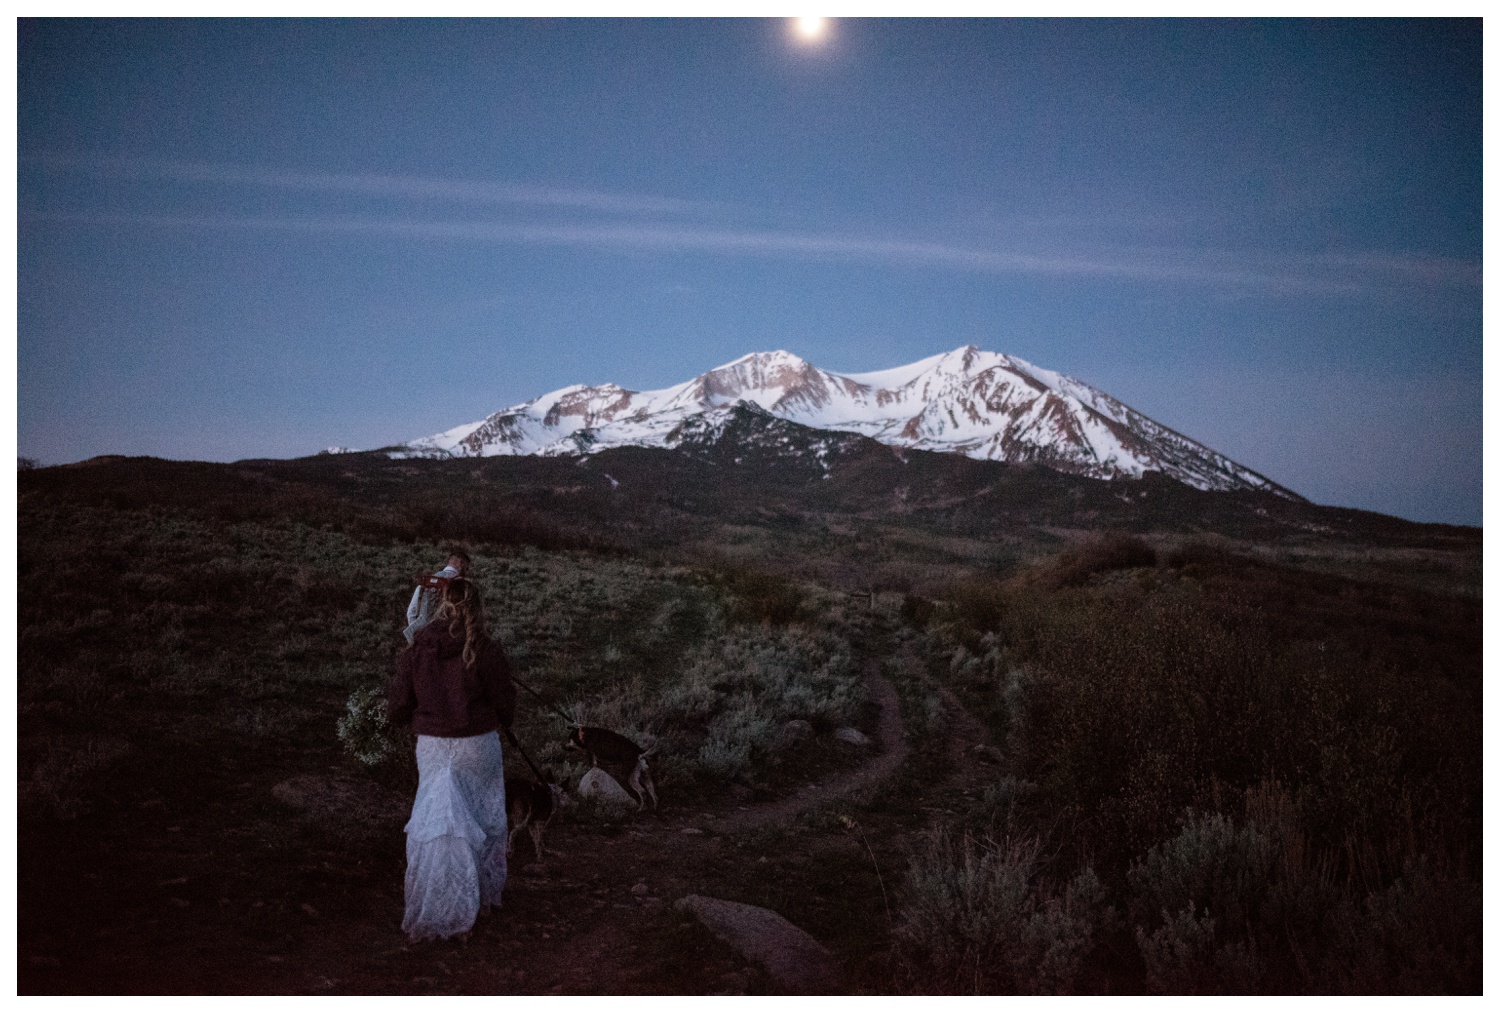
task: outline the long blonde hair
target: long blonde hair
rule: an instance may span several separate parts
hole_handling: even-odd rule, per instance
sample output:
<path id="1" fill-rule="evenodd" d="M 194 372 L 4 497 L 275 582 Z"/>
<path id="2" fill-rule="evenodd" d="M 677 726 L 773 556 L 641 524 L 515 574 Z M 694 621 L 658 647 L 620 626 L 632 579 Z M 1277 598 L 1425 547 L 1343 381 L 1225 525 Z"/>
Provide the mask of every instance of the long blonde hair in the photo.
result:
<path id="1" fill-rule="evenodd" d="M 434 616 L 434 620 L 446 619 L 448 623 L 448 633 L 457 638 L 461 627 L 464 636 L 463 660 L 466 666 L 473 667 L 476 663 L 478 652 L 489 640 L 486 627 L 483 602 L 478 587 L 473 582 L 463 578 L 454 578 L 447 583 L 444 600 Z"/>

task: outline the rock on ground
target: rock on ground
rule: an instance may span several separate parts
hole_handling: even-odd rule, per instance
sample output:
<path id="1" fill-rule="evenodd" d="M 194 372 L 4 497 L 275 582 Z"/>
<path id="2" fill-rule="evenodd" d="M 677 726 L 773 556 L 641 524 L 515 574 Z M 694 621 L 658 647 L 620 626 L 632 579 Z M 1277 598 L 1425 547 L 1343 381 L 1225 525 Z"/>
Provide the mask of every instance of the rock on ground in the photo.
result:
<path id="1" fill-rule="evenodd" d="M 870 742 L 869 737 L 855 728 L 848 726 L 838 728 L 833 735 L 838 740 L 856 746 L 867 746 Z"/>
<path id="2" fill-rule="evenodd" d="M 762 965 L 777 983 L 796 994 L 828 994 L 836 991 L 839 983 L 838 967 L 831 953 L 810 935 L 775 912 L 764 908 L 700 895 L 689 895 L 679 900 L 675 907 L 692 914 L 712 932 L 746 958 Z"/>
<path id="3" fill-rule="evenodd" d="M 625 805 L 635 806 L 637 802 L 612 776 L 599 767 L 592 767 L 581 777 L 578 787 L 578 794 L 582 797 L 597 797 L 609 802 Z"/>

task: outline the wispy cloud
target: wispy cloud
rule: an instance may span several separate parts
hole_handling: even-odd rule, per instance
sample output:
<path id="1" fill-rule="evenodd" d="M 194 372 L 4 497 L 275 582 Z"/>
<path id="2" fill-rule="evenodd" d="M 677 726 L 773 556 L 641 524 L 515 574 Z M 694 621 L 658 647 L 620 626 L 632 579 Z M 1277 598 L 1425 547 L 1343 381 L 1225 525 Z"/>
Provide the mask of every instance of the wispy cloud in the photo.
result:
<path id="1" fill-rule="evenodd" d="M 1483 274 L 1479 262 L 1452 258 L 1366 253 L 1312 255 L 1134 246 L 1040 248 L 1034 230 L 1020 229 L 1009 247 L 999 228 L 980 241 L 947 241 L 886 234 L 715 225 L 748 212 L 728 205 L 648 196 L 547 188 L 512 183 L 435 179 L 373 174 L 310 173 L 201 163 L 30 153 L 19 160 L 51 170 L 118 179 L 147 180 L 424 202 L 446 209 L 441 217 L 389 213 L 378 205 L 370 215 L 341 217 L 324 214 L 252 216 L 73 211 L 21 207 L 22 218 L 103 226 L 266 231 L 520 245 L 544 245 L 647 252 L 697 252 L 730 256 L 815 259 L 943 269 L 1002 276 L 1105 279 L 1200 286 L 1245 292 L 1346 294 L 1391 287 L 1480 289 Z M 583 213 L 595 219 L 515 222 L 451 217 L 504 206 Z"/>
<path id="2" fill-rule="evenodd" d="M 318 173 L 195 162 L 117 158 L 42 152 L 19 155 L 18 160 L 45 168 L 119 179 L 156 180 L 381 198 L 439 200 L 476 205 L 517 205 L 562 209 L 573 209 L 619 215 L 699 215 L 720 209 L 716 204 L 660 197 L 544 187 L 496 181 L 437 179 L 381 174 Z"/>
<path id="3" fill-rule="evenodd" d="M 1309 263 L 1330 270 L 1344 270 L 1354 273 L 1406 278 L 1413 282 L 1439 287 L 1452 287 L 1481 288 L 1483 278 L 1482 263 L 1476 260 L 1425 255 L 1397 255 L 1382 253 L 1339 254 L 1334 252 L 1304 259 Z"/>
<path id="4" fill-rule="evenodd" d="M 435 220 L 315 217 L 252 217 L 44 211 L 21 209 L 22 219 L 103 226 L 225 230 L 376 236 L 416 240 L 564 246 L 651 252 L 683 252 L 850 261 L 908 267 L 936 267 L 984 274 L 1116 279 L 1294 292 L 1348 293 L 1381 283 L 1401 282 L 1427 286 L 1478 287 L 1479 266 L 1458 260 L 1378 256 L 1301 256 L 1167 255 L 1160 251 L 1116 252 L 1104 257 L 1045 254 L 968 247 L 935 242 L 828 234 L 706 228 L 688 225 L 542 224 Z"/>

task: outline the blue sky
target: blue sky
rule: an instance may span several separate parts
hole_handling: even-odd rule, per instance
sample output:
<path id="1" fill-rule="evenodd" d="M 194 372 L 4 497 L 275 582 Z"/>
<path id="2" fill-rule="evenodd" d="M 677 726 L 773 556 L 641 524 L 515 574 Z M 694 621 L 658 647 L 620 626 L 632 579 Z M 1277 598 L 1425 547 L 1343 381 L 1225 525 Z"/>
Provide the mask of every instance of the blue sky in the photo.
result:
<path id="1" fill-rule="evenodd" d="M 18 30 L 18 451 L 50 465 L 110 452 L 212 460 L 301 456 L 335 443 L 368 448 L 436 432 L 576 381 L 660 388 L 752 351 L 784 348 L 830 370 L 873 371 L 971 343 L 1075 376 L 1315 500 L 1421 520 L 1481 522 L 1481 34 L 1479 22 L 838 20 L 820 45 L 798 43 L 782 21 L 21 21 Z"/>

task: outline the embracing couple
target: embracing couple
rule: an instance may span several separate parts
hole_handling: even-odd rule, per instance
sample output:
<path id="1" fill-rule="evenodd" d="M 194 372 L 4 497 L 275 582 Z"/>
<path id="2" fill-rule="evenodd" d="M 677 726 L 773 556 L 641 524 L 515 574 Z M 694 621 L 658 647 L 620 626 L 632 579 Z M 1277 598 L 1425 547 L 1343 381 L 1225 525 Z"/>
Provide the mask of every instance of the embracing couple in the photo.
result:
<path id="1" fill-rule="evenodd" d="M 499 906 L 507 872 L 507 824 L 503 758 L 498 729 L 510 729 L 515 713 L 515 691 L 504 649 L 487 634 L 483 602 L 477 585 L 467 578 L 469 556 L 455 548 L 441 571 L 420 580 L 407 610 L 406 647 L 402 650 L 387 694 L 388 720 L 393 724 L 410 724 L 417 737 L 418 792 L 408 824 L 404 930 L 413 940 L 456 935 L 469 930 L 482 910 Z"/>

